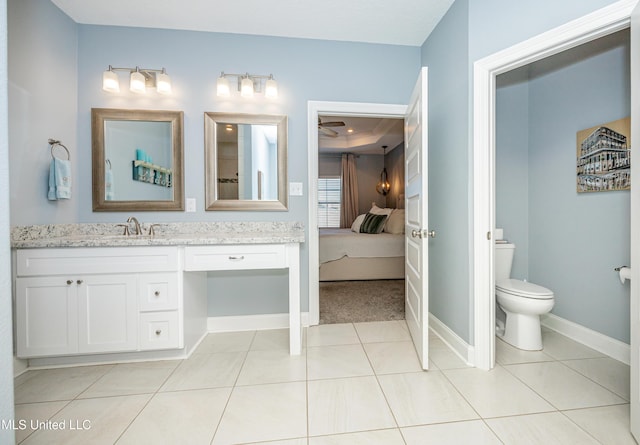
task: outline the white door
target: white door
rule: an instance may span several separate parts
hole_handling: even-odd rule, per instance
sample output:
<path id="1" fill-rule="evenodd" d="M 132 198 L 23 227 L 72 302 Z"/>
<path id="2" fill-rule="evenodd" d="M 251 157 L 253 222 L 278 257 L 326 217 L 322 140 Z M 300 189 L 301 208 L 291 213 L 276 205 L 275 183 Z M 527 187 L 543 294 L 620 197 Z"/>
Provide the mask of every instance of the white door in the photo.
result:
<path id="1" fill-rule="evenodd" d="M 427 78 L 428 70 L 423 66 L 411 97 L 405 117 L 405 204 L 406 211 L 405 244 L 405 317 L 423 369 L 428 369 L 428 246 L 430 236 L 436 235 L 427 228 L 428 220 L 427 191 L 428 187 L 427 112 Z"/>
<path id="2" fill-rule="evenodd" d="M 640 158 L 634 156 L 631 168 L 632 185 L 631 190 L 631 248 L 630 252 L 631 260 L 630 304 L 631 320 L 630 318 L 631 367 L 630 396 L 631 400 L 630 425 L 633 436 L 640 442 L 640 294 L 640 233 L 638 229 L 640 222 Z M 638 52 L 640 48 L 640 4 L 634 8 L 631 17 L 631 42 L 630 46 L 631 68 L 631 149 L 637 154 L 640 147 L 635 141 L 640 141 L 640 56 Z M 634 146 L 639 147 L 634 150 Z"/>

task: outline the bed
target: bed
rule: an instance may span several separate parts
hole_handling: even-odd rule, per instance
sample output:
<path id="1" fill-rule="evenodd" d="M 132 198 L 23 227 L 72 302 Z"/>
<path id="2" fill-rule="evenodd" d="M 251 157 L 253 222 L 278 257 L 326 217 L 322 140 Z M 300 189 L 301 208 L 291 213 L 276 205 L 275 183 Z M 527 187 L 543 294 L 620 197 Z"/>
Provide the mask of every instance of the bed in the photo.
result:
<path id="1" fill-rule="evenodd" d="M 383 232 L 378 234 L 357 233 L 349 229 L 320 229 L 319 235 L 319 248 L 320 266 L 319 277 L 320 281 L 372 280 L 385 279 L 404 279 L 405 265 L 404 234 Z"/>

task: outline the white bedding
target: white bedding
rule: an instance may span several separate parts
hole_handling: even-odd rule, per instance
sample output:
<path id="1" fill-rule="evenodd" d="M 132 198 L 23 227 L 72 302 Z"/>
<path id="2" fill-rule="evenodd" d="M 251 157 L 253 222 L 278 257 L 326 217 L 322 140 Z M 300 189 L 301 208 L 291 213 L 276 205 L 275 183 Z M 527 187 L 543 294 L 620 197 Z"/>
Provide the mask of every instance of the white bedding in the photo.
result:
<path id="1" fill-rule="evenodd" d="M 319 258 L 321 264 L 331 261 L 337 260 L 346 256 L 354 258 L 395 257 L 400 257 L 404 256 L 404 234 L 392 234 L 384 232 L 377 234 L 356 233 L 349 229 L 320 229 L 319 234 Z"/>

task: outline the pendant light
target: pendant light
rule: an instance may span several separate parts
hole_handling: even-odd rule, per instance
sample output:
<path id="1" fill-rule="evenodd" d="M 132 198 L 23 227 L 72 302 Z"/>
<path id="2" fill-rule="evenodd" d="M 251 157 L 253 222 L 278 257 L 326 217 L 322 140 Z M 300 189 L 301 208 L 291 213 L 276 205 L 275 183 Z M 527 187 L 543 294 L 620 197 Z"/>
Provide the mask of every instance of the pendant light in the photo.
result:
<path id="1" fill-rule="evenodd" d="M 388 175 L 386 170 L 383 166 L 383 169 L 380 175 L 380 180 L 376 186 L 376 191 L 384 196 L 388 194 L 390 190 L 390 184 L 388 180 Z M 386 146 L 382 146 L 383 150 L 383 164 L 384 162 L 384 157 L 386 150 L 388 146 L 384 145 Z"/>

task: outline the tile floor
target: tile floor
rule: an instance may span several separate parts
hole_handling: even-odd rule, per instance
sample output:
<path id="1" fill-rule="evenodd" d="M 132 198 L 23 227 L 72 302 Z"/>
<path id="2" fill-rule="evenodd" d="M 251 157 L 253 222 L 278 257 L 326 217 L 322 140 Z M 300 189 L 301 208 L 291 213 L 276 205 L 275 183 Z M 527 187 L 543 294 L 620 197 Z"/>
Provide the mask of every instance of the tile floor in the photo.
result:
<path id="1" fill-rule="evenodd" d="M 289 445 L 546 444 L 635 444 L 628 431 L 629 415 L 629 367 L 551 331 L 544 331 L 544 352 L 523 352 L 497 340 L 497 366 L 490 373 L 467 367 L 436 335 L 430 336 L 430 372 L 421 372 L 405 323 L 398 321 L 314 326 L 306 331 L 305 348 L 301 356 L 288 355 L 288 330 L 209 334 L 188 360 L 33 370 L 15 378 L 16 418 L 18 442 L 26 444 L 254 444 Z"/>

